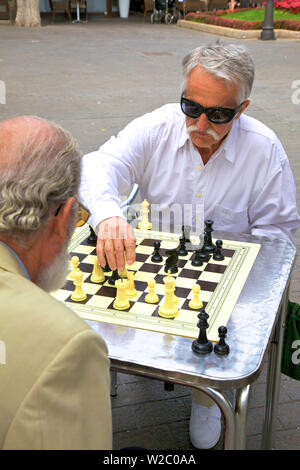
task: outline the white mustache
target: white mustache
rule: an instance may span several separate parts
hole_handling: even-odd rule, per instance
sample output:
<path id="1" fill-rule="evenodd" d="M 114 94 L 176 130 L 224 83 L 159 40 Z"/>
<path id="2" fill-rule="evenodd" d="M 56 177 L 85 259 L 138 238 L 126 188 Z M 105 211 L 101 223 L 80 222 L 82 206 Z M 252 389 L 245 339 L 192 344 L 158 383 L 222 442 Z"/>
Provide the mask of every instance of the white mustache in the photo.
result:
<path id="1" fill-rule="evenodd" d="M 212 136 L 215 141 L 218 141 L 219 139 L 219 135 L 212 129 L 208 129 L 205 133 L 208 135 Z M 192 125 L 188 127 L 187 128 L 187 132 L 190 134 L 195 131 L 198 131 L 198 127 L 196 125 Z"/>

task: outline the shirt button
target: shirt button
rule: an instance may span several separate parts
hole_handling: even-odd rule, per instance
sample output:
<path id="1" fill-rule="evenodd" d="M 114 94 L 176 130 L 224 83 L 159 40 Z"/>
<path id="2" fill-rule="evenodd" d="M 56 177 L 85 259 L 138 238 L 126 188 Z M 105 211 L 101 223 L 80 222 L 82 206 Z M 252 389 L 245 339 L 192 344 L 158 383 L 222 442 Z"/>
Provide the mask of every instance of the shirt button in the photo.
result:
<path id="1" fill-rule="evenodd" d="M 199 192 L 197 195 L 200 199 L 202 197 L 202 193 Z"/>
<path id="2" fill-rule="evenodd" d="M 199 171 L 202 170 L 202 165 L 199 165 L 197 168 Z"/>

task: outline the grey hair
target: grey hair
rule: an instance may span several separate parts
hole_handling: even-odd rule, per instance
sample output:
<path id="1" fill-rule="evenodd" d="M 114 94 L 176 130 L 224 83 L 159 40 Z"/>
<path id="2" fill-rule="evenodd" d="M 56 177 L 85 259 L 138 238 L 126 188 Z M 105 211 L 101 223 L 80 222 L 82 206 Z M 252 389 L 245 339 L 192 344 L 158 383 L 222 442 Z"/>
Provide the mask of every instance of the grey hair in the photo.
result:
<path id="1" fill-rule="evenodd" d="M 0 231 L 7 232 L 13 235 L 20 234 L 26 234 L 30 236 L 38 230 L 48 219 L 51 213 L 51 209 L 55 209 L 66 202 L 69 197 L 77 195 L 80 180 L 81 166 L 81 157 L 77 142 L 70 133 L 55 123 L 33 116 L 25 116 L 0 123 Z M 26 132 L 20 132 L 20 123 Z"/>
<path id="2" fill-rule="evenodd" d="M 249 98 L 251 92 L 254 79 L 255 70 L 254 63 L 246 48 L 233 44 L 224 44 L 217 40 L 217 43 L 211 45 L 198 47 L 185 56 L 182 63 L 184 80 L 182 90 L 184 93 L 188 77 L 194 67 L 199 66 L 203 68 L 206 72 L 211 74 L 215 77 L 224 80 L 228 85 L 239 84 L 238 93 L 236 100 L 237 105 Z"/>

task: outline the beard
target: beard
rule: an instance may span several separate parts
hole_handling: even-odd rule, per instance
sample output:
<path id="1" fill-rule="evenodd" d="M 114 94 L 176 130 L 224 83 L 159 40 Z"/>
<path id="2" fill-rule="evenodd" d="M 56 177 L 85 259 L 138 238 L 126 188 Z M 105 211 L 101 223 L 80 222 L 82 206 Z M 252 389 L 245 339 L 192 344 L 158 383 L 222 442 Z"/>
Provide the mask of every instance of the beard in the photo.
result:
<path id="1" fill-rule="evenodd" d="M 36 282 L 37 285 L 44 290 L 49 293 L 59 289 L 65 284 L 69 271 L 69 261 L 70 257 L 68 251 L 68 243 L 65 242 L 59 254 L 55 258 L 53 262 L 47 267 L 40 272 Z"/>
<path id="2" fill-rule="evenodd" d="M 43 269 L 39 274 L 36 281 L 36 285 L 37 285 L 44 290 L 49 293 L 57 290 L 61 288 L 65 283 L 68 275 L 70 271 L 70 255 L 68 249 L 69 243 L 75 228 L 76 223 L 74 220 L 67 229 L 66 238 L 65 242 L 64 242 L 60 252 L 56 256 L 50 265 Z"/>

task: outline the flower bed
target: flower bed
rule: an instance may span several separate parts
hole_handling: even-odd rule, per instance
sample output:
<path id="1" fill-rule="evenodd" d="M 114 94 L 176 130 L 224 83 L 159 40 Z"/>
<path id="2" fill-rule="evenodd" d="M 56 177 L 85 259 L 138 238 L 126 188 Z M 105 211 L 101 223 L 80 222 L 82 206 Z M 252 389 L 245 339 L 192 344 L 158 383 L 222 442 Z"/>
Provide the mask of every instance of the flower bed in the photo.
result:
<path id="1" fill-rule="evenodd" d="M 297 14 L 299 11 L 300 13 L 300 0 L 275 0 L 274 3 L 274 7 L 277 9 L 284 11 L 288 11 L 292 13 Z"/>
<path id="2" fill-rule="evenodd" d="M 227 14 L 233 12 L 230 10 L 220 10 L 216 11 L 194 12 L 189 13 L 185 16 L 184 20 L 203 23 L 213 25 L 226 27 L 235 29 L 246 30 L 258 30 L 262 29 L 263 21 L 245 21 L 238 19 L 226 18 L 222 17 Z M 274 20 L 274 29 L 285 29 L 289 30 L 300 31 L 300 21 L 281 19 L 283 20 Z M 254 9 L 245 9 L 236 9 L 233 11 L 238 12 L 245 11 Z"/>

